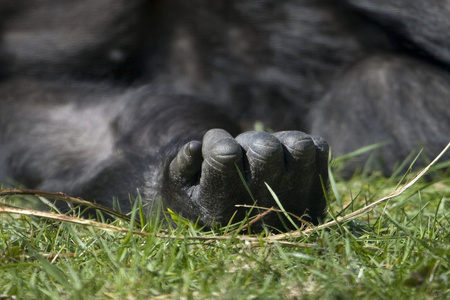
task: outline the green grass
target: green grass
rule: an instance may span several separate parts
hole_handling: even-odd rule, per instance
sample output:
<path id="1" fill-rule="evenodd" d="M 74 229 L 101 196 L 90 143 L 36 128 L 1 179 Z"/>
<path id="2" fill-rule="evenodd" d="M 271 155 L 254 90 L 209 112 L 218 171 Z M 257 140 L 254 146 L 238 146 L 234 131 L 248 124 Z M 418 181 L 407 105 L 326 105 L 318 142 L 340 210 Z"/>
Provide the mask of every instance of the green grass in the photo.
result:
<path id="1" fill-rule="evenodd" d="M 140 228 L 136 224 L 121 220 L 114 221 L 113 225 L 144 233 L 108 231 L 98 227 L 78 225 L 45 218 L 0 214 L 0 299 L 283 299 L 450 299 L 450 181 L 447 162 L 430 171 L 426 180 L 421 179 L 401 195 L 379 205 L 370 212 L 348 221 L 298 237 L 286 237 L 277 241 L 260 236 L 247 239 L 233 234 L 219 237 L 211 232 L 201 232 L 189 223 L 177 229 L 168 229 L 160 223 L 153 221 Z M 399 183 L 409 179 L 398 176 L 386 178 L 377 173 L 356 176 L 349 180 L 335 179 L 332 183 L 333 193 L 330 197 L 328 221 L 347 215 L 393 192 Z"/>

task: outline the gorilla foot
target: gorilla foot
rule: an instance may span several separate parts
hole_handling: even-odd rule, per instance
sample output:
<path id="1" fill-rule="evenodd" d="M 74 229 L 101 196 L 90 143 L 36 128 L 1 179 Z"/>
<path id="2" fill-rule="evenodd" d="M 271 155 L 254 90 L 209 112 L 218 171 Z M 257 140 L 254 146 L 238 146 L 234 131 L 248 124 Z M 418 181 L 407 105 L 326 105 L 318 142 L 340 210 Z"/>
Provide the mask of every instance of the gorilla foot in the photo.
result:
<path id="1" fill-rule="evenodd" d="M 300 216 L 307 215 L 306 220 L 316 223 L 323 217 L 325 206 L 322 183 L 327 184 L 328 145 L 322 138 L 308 135 L 299 131 L 288 131 L 272 134 L 261 132 L 245 132 L 234 138 L 226 131 L 219 129 L 212 129 L 204 135 L 203 142 L 191 141 L 183 146 L 172 161 L 163 185 L 163 198 L 165 205 L 188 219 L 199 220 L 201 224 L 211 226 L 214 222 L 225 225 L 234 214 L 236 222 L 245 217 L 245 209 L 236 207 L 237 203 L 267 207 L 277 207 L 276 203 L 265 185 L 266 182 L 275 192 L 286 211 Z M 267 225 L 282 229 L 283 225 L 282 216 L 274 212 L 265 216 L 262 221 Z M 238 173 L 238 169 L 242 174 L 245 185 Z M 253 209 L 252 214 L 258 213 L 257 209 Z M 252 196 L 248 192 L 246 185 L 250 189 Z"/>

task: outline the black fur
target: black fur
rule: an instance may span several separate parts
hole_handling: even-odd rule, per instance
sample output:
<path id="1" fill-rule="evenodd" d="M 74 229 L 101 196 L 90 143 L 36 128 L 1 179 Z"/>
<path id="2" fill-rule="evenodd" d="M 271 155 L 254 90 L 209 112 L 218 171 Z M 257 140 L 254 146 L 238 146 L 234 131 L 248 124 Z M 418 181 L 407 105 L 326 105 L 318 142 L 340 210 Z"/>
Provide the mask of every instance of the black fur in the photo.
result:
<path id="1" fill-rule="evenodd" d="M 258 120 L 275 131 L 298 129 L 324 136 L 338 155 L 378 142 L 388 143 L 375 154 L 384 171 L 389 173 L 396 161 L 402 160 L 413 150 L 424 146 L 426 156 L 433 156 L 448 142 L 450 123 L 450 80 L 448 72 L 450 59 L 449 19 L 450 7 L 444 3 L 400 0 L 395 1 L 273 0 L 195 0 L 191 1 L 99 0 L 48 1 L 40 0 L 8 0 L 0 2 L 0 183 L 18 182 L 28 187 L 64 192 L 112 205 L 112 197 L 119 197 L 123 210 L 129 210 L 128 194 L 134 195 L 138 189 L 148 203 L 161 196 L 165 205 L 193 220 L 199 218 L 202 224 L 226 223 L 236 210 L 235 203 L 253 204 L 235 171 L 238 165 L 260 206 L 276 205 L 263 184 L 268 181 L 288 210 L 300 215 L 307 211 L 314 223 L 322 218 L 325 205 L 319 175 L 326 184 L 328 147 L 322 139 L 295 131 L 267 134 L 249 132 L 234 138 L 240 131 L 249 129 Z M 281 228 L 278 217 L 269 215 L 265 222 Z M 243 218 L 243 210 L 236 216 Z"/>

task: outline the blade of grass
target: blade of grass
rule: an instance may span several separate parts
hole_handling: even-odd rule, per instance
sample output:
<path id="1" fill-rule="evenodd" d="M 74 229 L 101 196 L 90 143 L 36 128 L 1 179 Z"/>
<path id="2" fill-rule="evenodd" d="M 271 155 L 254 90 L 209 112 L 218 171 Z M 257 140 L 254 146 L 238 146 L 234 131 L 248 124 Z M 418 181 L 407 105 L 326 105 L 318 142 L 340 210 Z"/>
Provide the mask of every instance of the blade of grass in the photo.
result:
<path id="1" fill-rule="evenodd" d="M 274 200 L 281 210 L 284 215 L 294 227 L 297 230 L 299 230 L 299 228 L 297 225 L 286 211 L 283 206 L 281 202 L 276 194 L 270 186 L 265 182 L 264 182 L 267 188 L 271 194 Z"/>

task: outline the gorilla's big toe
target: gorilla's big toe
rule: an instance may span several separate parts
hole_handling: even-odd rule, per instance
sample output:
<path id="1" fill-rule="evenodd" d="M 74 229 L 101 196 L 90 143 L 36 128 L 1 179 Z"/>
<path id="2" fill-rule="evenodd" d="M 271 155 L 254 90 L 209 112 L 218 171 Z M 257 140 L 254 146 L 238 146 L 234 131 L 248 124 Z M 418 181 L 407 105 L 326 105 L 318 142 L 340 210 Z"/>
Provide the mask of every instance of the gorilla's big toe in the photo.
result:
<path id="1" fill-rule="evenodd" d="M 322 186 L 327 184 L 328 145 L 322 138 L 308 135 L 299 131 L 288 131 L 272 134 L 260 132 L 245 132 L 234 138 L 226 131 L 219 129 L 212 129 L 205 134 L 202 142 L 192 141 L 183 146 L 171 163 L 165 181 L 163 192 L 163 199 L 168 207 L 179 208 L 176 212 L 192 220 L 199 220 L 201 224 L 209 226 L 213 223 L 226 224 L 234 214 L 235 221 L 241 220 L 249 208 L 237 208 L 236 204 L 246 204 L 267 207 L 278 207 L 265 184 L 266 183 L 273 189 L 285 210 L 298 216 L 303 216 L 304 220 L 316 223 L 324 216 L 325 204 Z M 272 212 L 263 218 L 262 223 L 281 229 L 287 229 L 283 214 Z M 238 167 L 256 203 L 252 199 L 238 173 Z M 259 213 L 258 209 L 253 209 L 252 214 Z"/>

